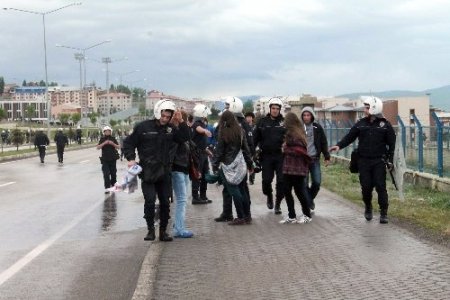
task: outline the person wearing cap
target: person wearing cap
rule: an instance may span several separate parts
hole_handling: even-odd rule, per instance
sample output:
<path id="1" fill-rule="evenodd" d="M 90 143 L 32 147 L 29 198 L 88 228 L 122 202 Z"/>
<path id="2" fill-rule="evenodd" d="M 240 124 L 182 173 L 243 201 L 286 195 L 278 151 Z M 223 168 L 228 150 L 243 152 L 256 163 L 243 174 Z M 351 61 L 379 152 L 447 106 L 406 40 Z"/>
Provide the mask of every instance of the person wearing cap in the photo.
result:
<path id="1" fill-rule="evenodd" d="M 323 153 L 325 166 L 328 166 L 330 161 L 330 155 L 328 149 L 328 142 L 323 128 L 319 123 L 315 122 L 315 114 L 313 108 L 308 105 L 301 110 L 301 116 L 306 134 L 308 155 L 311 157 L 311 161 L 309 165 L 309 173 L 306 177 L 306 183 L 304 186 L 307 191 L 308 202 L 312 212 L 315 208 L 315 204 L 314 200 L 319 192 L 321 184 L 321 180 L 320 157 Z M 309 185 L 309 176 L 311 179 L 311 185 Z"/>
<path id="2" fill-rule="evenodd" d="M 46 148 L 50 143 L 50 141 L 48 137 L 44 132 L 43 129 L 39 129 L 35 137 L 34 146 L 35 144 L 35 149 L 38 148 L 39 152 L 40 159 L 41 163 L 44 163 L 44 161 L 46 153 Z"/>
<path id="3" fill-rule="evenodd" d="M 282 166 L 283 162 L 282 145 L 284 141 L 286 130 L 284 124 L 284 118 L 281 112 L 283 102 L 278 97 L 274 97 L 269 100 L 269 113 L 264 117 L 259 120 L 254 131 L 254 145 L 261 150 L 260 157 L 262 172 L 262 189 L 263 193 L 268 198 L 266 203 L 269 210 L 274 208 L 272 185 L 272 182 L 276 173 L 276 189 L 275 214 L 282 214 L 280 206 L 284 194 Z"/>
<path id="4" fill-rule="evenodd" d="M 56 134 L 55 133 L 54 141 L 56 144 L 57 150 L 58 162 L 62 164 L 63 162 L 64 149 L 67 144 L 68 146 L 68 138 L 66 134 L 64 134 L 63 129 L 64 128 L 59 128 Z"/>
<path id="5" fill-rule="evenodd" d="M 346 147 L 354 142 L 358 137 L 358 146 L 359 158 L 358 162 L 359 170 L 359 179 L 361 187 L 363 201 L 365 205 L 365 211 L 364 215 L 367 221 L 371 221 L 373 217 L 372 200 L 372 194 L 374 187 L 378 195 L 378 202 L 380 210 L 380 217 L 379 222 L 382 224 L 388 224 L 388 196 L 386 188 L 386 165 L 390 168 L 392 167 L 396 138 L 395 132 L 389 121 L 384 118 L 382 114 L 383 106 L 381 99 L 371 96 L 362 97 L 364 101 L 364 111 L 365 117 L 361 119 L 350 129 L 349 133 L 345 136 L 335 145 L 329 148 L 329 152 L 338 151 Z"/>
<path id="6" fill-rule="evenodd" d="M 102 154 L 100 160 L 102 165 L 102 169 L 104 181 L 105 194 L 110 192 L 110 188 L 114 186 L 117 181 L 117 169 L 116 162 L 118 158 L 117 153 L 118 155 L 117 149 L 121 148 L 120 147 L 118 141 L 112 135 L 112 129 L 110 126 L 105 126 L 102 131 L 103 135 L 100 139 L 96 148 L 102 150 Z"/>
<path id="7" fill-rule="evenodd" d="M 248 112 L 244 114 L 245 118 L 246 123 L 247 122 L 249 130 L 249 133 L 252 135 L 246 138 L 251 138 L 251 143 L 253 150 L 252 156 L 254 157 L 255 153 L 253 142 L 253 132 L 255 128 L 255 122 L 254 124 L 255 118 L 255 114 L 252 112 Z M 252 185 L 254 184 L 255 176 L 256 173 L 254 172 L 249 175 L 249 184 Z"/>
<path id="8" fill-rule="evenodd" d="M 182 117 L 181 112 L 176 110 L 176 105 L 170 100 L 164 99 L 154 107 L 154 118 L 142 121 L 135 126 L 132 132 L 124 141 L 124 154 L 130 167 L 136 164 L 136 149 L 139 156 L 139 163 L 143 169 L 140 175 L 141 181 L 141 187 L 145 201 L 144 206 L 144 219 L 146 220 L 148 232 L 143 240 L 150 241 L 155 240 L 155 204 L 157 195 L 159 200 L 159 218 L 160 222 L 159 231 L 159 240 L 166 242 L 174 240 L 167 232 L 168 221 L 170 217 L 170 203 L 169 201 L 171 185 L 171 176 L 172 166 L 178 145 L 184 143 L 189 140 L 189 129 Z"/>

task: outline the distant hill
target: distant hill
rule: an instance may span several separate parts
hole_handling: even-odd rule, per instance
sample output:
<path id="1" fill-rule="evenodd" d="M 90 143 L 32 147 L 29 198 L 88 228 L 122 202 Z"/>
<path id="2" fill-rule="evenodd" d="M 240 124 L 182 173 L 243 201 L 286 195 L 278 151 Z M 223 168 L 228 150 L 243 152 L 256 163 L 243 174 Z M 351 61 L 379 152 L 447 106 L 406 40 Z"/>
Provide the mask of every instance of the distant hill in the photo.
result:
<path id="1" fill-rule="evenodd" d="M 430 104 L 435 107 L 450 111 L 450 85 L 432 89 L 428 89 L 423 91 L 416 91 L 398 90 L 388 91 L 374 92 L 369 94 L 382 98 L 398 97 L 419 96 L 429 94 L 430 96 Z M 335 97 L 344 97 L 348 98 L 353 99 L 357 98 L 362 95 L 367 95 L 370 93 L 364 92 L 355 92 L 357 93 L 352 93 L 340 95 Z"/>

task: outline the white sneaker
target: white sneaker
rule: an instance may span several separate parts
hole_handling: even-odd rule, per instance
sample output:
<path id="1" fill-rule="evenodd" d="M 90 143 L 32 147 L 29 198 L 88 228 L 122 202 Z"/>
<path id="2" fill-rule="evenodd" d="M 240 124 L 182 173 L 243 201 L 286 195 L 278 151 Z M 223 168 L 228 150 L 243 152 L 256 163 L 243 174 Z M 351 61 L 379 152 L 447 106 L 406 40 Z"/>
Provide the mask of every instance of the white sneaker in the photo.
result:
<path id="1" fill-rule="evenodd" d="M 281 224 L 293 224 L 297 223 L 297 219 L 293 218 L 289 218 L 289 217 L 279 222 Z"/>
<path id="2" fill-rule="evenodd" d="M 297 222 L 299 224 L 303 224 L 310 223 L 312 220 L 312 218 L 308 217 L 304 215 L 298 219 Z"/>

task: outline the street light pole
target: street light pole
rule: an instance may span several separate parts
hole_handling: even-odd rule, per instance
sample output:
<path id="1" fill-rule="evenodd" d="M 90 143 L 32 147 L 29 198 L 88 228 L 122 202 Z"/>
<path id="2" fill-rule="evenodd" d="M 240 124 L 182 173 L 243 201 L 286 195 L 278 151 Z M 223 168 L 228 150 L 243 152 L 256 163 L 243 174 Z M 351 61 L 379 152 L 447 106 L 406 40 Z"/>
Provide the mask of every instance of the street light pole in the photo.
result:
<path id="1" fill-rule="evenodd" d="M 72 3 L 56 9 L 44 12 L 41 12 L 21 9 L 13 8 L 2 8 L 5 10 L 11 10 L 28 13 L 40 15 L 42 16 L 43 31 L 44 47 L 44 55 L 45 77 L 45 88 L 46 86 L 45 95 L 45 99 L 47 107 L 47 133 L 50 138 L 50 132 L 51 110 L 51 102 L 48 95 L 48 77 L 47 58 L 46 35 L 45 16 L 63 9 L 76 5 L 81 5 L 81 2 L 75 2 L 77 3 Z"/>
<path id="2" fill-rule="evenodd" d="M 85 98 L 84 95 L 83 87 L 86 87 L 86 51 L 93 48 L 101 45 L 107 43 L 111 42 L 111 40 L 109 39 L 84 48 L 56 44 L 56 47 L 60 47 L 65 48 L 77 50 L 82 52 L 75 53 L 75 59 L 80 61 L 80 104 L 82 112 L 82 116 L 88 115 L 87 114 L 88 110 L 87 95 Z M 84 73 L 84 82 L 82 82 L 82 74 L 81 63 L 83 63 Z"/>

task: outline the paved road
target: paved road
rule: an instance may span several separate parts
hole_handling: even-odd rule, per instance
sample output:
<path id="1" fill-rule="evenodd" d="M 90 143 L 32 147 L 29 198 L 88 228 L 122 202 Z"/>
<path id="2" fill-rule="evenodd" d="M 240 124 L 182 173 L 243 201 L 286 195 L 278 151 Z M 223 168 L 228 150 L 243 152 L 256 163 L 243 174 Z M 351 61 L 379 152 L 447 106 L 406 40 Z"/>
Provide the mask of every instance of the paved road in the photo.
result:
<path id="1" fill-rule="evenodd" d="M 220 190 L 210 185 L 208 195 L 217 201 L 207 206 L 189 206 L 187 224 L 196 234 L 195 238 L 183 240 L 178 239 L 171 243 L 153 242 L 144 262 L 134 299 L 450 299 L 450 251 L 421 241 L 408 232 L 392 224 L 384 225 L 378 224 L 378 214 L 371 223 L 364 220 L 362 209 L 325 190 L 320 191 L 316 204 L 316 213 L 311 224 L 279 224 L 281 217 L 267 210 L 258 184 L 251 186 L 253 225 L 233 226 L 214 222 L 213 218 L 219 215 L 221 206 Z M 283 215 L 288 211 L 282 202 Z"/>
<path id="2" fill-rule="evenodd" d="M 150 244 L 144 242 L 142 238 L 145 233 L 145 223 L 142 218 L 143 202 L 140 193 L 130 194 L 105 195 L 98 156 L 99 152 L 92 147 L 89 149 L 66 152 L 63 166 L 58 166 L 56 154 L 47 155 L 45 164 L 40 164 L 39 157 L 0 163 L 0 299 L 130 299 L 134 293 L 141 266 Z M 125 169 L 125 163 L 118 162 L 119 174 Z"/>

